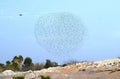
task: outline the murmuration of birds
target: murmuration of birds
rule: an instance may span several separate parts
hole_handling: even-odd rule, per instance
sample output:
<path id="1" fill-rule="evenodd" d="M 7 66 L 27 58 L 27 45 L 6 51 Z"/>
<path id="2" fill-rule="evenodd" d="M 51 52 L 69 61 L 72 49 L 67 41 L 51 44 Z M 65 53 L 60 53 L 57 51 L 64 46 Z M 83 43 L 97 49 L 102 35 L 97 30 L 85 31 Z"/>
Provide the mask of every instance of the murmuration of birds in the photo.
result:
<path id="1" fill-rule="evenodd" d="M 82 44 L 85 35 L 85 31 L 86 29 L 82 22 L 81 23 L 81 19 L 77 16 L 71 13 L 63 12 L 59 12 L 61 13 L 52 13 L 46 14 L 42 16 L 40 16 L 35 26 L 35 36 L 39 45 L 50 53 L 70 53 L 74 52 L 80 48 L 81 46 L 81 42 Z"/>

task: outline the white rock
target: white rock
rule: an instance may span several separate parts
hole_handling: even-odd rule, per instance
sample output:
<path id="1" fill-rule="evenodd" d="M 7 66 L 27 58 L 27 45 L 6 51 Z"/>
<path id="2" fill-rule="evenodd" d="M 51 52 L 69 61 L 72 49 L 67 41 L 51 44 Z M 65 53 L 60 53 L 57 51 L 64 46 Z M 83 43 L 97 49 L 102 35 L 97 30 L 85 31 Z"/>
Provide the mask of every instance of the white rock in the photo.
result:
<path id="1" fill-rule="evenodd" d="M 32 71 L 30 70 L 26 72 L 25 79 L 35 79 L 36 77 L 35 73 Z"/>
<path id="2" fill-rule="evenodd" d="M 3 75 L 8 76 L 14 76 L 15 72 L 14 74 L 14 71 L 10 70 L 4 70 L 6 71 L 2 72 Z"/>

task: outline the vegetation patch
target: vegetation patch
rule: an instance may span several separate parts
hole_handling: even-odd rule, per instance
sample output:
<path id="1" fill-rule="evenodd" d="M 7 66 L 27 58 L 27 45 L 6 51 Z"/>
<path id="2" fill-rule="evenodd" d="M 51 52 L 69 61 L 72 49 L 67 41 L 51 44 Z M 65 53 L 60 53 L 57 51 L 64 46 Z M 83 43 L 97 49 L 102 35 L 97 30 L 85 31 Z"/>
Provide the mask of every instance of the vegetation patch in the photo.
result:
<path id="1" fill-rule="evenodd" d="M 46 76 L 40 75 L 41 79 L 51 79 L 50 76 Z"/>

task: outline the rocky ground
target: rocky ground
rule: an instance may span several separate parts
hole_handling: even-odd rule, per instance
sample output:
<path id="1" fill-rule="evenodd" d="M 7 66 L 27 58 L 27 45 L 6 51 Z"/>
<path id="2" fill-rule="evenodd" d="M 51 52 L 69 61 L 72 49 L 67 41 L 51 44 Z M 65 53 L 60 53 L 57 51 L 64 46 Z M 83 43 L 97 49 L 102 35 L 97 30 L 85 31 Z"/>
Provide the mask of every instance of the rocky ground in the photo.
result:
<path id="1" fill-rule="evenodd" d="M 43 69 L 38 71 L 31 71 L 31 70 L 24 72 L 14 72 L 10 70 L 7 70 L 1 73 L 0 75 L 0 79 L 12 79 L 13 76 L 25 76 L 25 79 L 40 79 L 40 75 L 49 76 L 52 78 L 50 79 L 120 79 L 120 60 L 119 58 L 115 58 L 115 59 L 106 60 L 102 61 L 92 62 L 84 62 L 71 65 L 63 67 L 52 67 L 47 69 Z"/>

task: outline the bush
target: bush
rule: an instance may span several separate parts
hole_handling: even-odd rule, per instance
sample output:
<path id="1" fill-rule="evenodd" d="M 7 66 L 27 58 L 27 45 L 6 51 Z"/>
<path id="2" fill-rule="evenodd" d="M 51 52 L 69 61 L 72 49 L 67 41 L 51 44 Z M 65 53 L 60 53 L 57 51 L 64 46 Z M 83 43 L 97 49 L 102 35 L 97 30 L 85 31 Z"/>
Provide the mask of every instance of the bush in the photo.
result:
<path id="1" fill-rule="evenodd" d="M 46 76 L 46 77 L 42 75 L 40 75 L 41 79 L 51 79 L 50 76 Z"/>
<path id="2" fill-rule="evenodd" d="M 67 65 L 67 64 L 63 64 L 62 67 L 68 66 Z"/>
<path id="3" fill-rule="evenodd" d="M 45 68 L 54 67 L 58 66 L 58 63 L 55 62 L 51 62 L 51 60 L 47 59 L 45 64 L 44 67 Z"/>
<path id="4" fill-rule="evenodd" d="M 13 79 L 24 79 L 24 77 L 22 76 L 20 77 L 13 77 Z"/>

